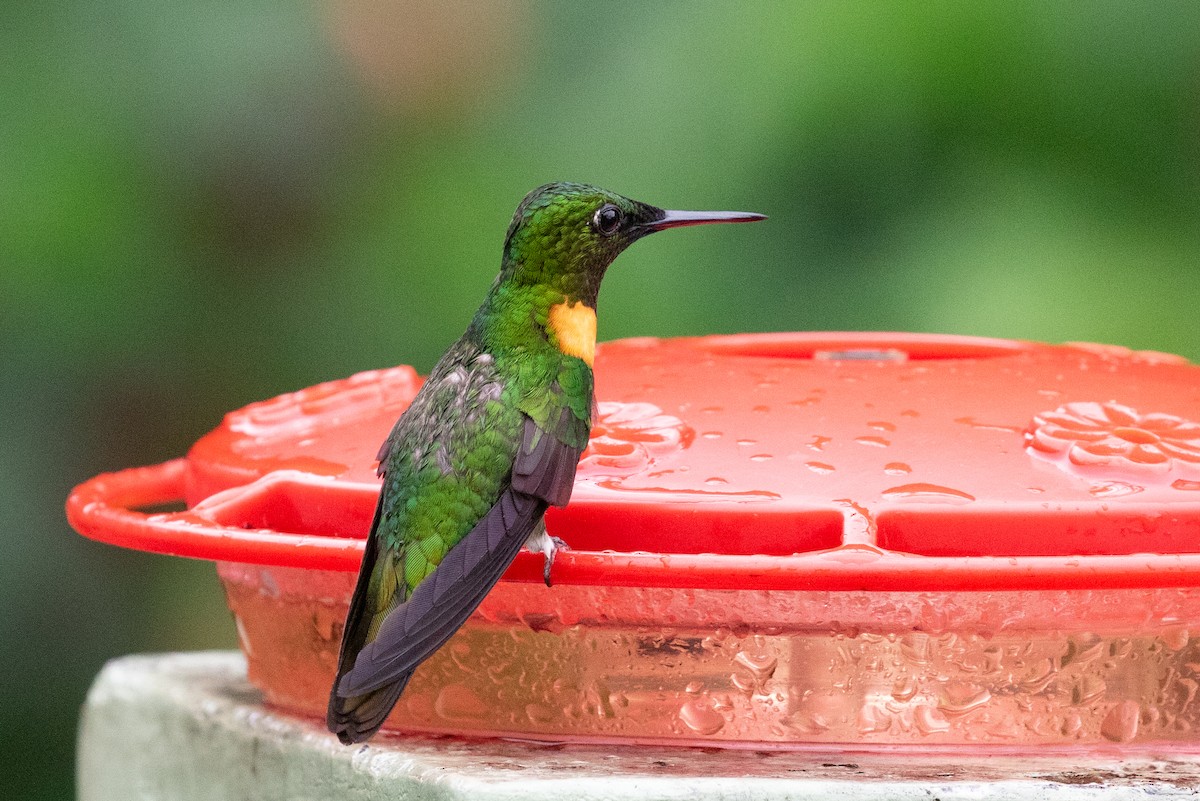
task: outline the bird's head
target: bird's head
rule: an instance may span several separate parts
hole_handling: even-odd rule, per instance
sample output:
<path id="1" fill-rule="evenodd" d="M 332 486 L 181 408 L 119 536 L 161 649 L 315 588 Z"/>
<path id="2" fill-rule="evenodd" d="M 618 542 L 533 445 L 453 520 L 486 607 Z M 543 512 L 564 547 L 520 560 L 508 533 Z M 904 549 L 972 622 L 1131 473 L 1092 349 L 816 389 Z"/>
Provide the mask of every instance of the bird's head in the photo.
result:
<path id="1" fill-rule="evenodd" d="M 529 193 L 518 206 L 506 236 L 501 278 L 523 284 L 551 285 L 572 300 L 580 300 L 594 308 L 599 285 L 609 265 L 628 246 L 645 235 L 672 227 L 724 222 L 744 222 L 764 219 L 764 215 L 739 212 L 711 212 L 669 211 L 590 185 L 560 182 L 543 185 Z"/>

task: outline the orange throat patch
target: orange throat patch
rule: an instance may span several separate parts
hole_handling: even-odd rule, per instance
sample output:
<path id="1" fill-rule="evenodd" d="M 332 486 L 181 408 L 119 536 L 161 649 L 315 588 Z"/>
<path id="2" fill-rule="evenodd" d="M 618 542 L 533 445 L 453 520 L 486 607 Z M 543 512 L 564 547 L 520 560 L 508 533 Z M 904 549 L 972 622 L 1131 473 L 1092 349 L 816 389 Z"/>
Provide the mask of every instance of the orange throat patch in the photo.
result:
<path id="1" fill-rule="evenodd" d="M 595 310 L 581 302 L 570 304 L 564 302 L 553 306 L 549 310 L 548 327 L 555 334 L 561 352 L 582 359 L 589 367 L 593 366 L 596 343 L 597 321 Z"/>

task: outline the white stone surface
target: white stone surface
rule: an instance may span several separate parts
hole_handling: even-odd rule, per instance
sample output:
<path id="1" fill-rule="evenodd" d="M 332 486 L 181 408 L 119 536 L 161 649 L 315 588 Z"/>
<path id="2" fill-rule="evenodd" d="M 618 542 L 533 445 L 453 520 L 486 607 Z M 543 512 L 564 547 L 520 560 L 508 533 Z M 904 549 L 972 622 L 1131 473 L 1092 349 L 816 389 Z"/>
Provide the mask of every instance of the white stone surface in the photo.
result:
<path id="1" fill-rule="evenodd" d="M 676 748 L 581 746 L 387 736 L 363 746 L 343 747 L 318 722 L 272 713 L 259 705 L 257 692 L 246 682 L 244 661 L 236 652 L 129 656 L 109 663 L 94 683 L 84 709 L 78 744 L 79 801 L 274 801 L 410 799 L 570 799 L 574 801 L 685 799 L 803 799 L 871 801 L 1021 799 L 1194 799 L 1200 792 L 1200 754 L 1074 754 L 1028 758 L 962 754 L 902 755 L 844 751 L 765 752 Z"/>

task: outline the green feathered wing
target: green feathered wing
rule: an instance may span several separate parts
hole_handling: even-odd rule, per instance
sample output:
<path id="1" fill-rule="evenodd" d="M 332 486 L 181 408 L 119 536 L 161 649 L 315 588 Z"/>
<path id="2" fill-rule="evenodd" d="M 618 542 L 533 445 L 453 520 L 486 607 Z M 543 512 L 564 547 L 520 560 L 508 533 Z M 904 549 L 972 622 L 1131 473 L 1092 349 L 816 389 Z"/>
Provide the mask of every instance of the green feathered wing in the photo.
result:
<path id="1" fill-rule="evenodd" d="M 329 726 L 345 743 L 364 741 L 380 727 L 419 664 L 440 647 L 461 626 L 508 567 L 549 506 L 568 503 L 579 457 L 586 445 L 591 422 L 592 372 L 580 359 L 558 355 L 524 360 L 513 368 L 498 362 L 467 336 L 443 357 L 410 407 L 399 420 L 379 454 L 383 486 L 347 621 L 327 718 Z"/>

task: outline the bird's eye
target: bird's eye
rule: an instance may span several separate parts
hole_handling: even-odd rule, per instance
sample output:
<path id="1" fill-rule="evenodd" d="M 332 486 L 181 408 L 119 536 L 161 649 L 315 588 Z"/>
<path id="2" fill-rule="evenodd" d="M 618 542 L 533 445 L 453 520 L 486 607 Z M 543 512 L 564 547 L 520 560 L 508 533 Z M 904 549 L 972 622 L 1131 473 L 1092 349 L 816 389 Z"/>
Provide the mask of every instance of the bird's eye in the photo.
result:
<path id="1" fill-rule="evenodd" d="M 611 204 L 606 204 L 599 209 L 595 214 L 593 220 L 593 224 L 600 233 L 606 236 L 614 234 L 619 227 L 622 219 L 622 214 L 619 208 Z"/>

